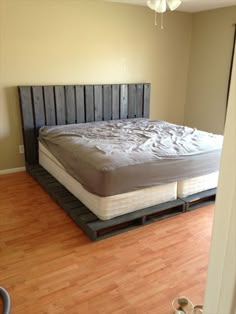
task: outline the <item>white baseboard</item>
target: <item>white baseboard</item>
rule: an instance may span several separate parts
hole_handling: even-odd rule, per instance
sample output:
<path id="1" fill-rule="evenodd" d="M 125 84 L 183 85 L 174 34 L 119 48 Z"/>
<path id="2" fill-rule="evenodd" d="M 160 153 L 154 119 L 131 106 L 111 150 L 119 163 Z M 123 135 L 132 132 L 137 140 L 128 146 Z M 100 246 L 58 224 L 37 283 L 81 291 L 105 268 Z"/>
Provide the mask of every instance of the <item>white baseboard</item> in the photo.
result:
<path id="1" fill-rule="evenodd" d="M 0 170 L 0 175 L 8 174 L 13 173 L 21 172 L 26 170 L 26 168 L 24 167 L 17 167 L 19 168 L 14 168 L 10 169 Z"/>

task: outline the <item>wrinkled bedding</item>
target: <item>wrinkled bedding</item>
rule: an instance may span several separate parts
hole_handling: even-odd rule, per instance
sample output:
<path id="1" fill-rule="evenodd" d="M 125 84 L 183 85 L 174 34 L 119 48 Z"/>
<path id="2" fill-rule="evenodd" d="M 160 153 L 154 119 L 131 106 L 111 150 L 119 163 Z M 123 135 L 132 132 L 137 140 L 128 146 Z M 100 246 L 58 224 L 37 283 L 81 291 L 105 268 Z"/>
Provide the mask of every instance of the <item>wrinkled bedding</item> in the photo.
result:
<path id="1" fill-rule="evenodd" d="M 222 135 L 216 135 L 198 130 L 161 121 L 154 121 L 147 119 L 131 119 L 127 120 L 118 120 L 50 127 L 41 127 L 39 134 L 39 141 L 56 157 L 69 173 L 83 185 L 88 191 L 100 196 L 106 196 L 119 194 L 143 188 L 167 183 L 211 173 L 218 170 L 223 139 Z"/>

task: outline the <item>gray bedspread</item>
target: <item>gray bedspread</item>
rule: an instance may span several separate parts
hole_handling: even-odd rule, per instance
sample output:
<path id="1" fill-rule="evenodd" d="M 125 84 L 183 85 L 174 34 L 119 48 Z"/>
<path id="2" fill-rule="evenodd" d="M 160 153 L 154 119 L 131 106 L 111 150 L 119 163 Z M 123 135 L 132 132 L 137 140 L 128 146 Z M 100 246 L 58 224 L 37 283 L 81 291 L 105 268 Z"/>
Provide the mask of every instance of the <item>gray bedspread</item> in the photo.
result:
<path id="1" fill-rule="evenodd" d="M 72 125 L 49 127 L 41 127 L 39 134 L 39 140 L 60 162 L 64 166 L 68 173 L 78 180 L 87 190 L 97 195 L 104 196 L 114 195 L 152 186 L 159 185 L 187 178 L 204 175 L 218 170 L 223 138 L 219 135 L 215 135 L 183 126 L 176 125 L 161 121 L 154 121 L 146 119 L 132 119 L 124 120 L 106 121 Z"/>

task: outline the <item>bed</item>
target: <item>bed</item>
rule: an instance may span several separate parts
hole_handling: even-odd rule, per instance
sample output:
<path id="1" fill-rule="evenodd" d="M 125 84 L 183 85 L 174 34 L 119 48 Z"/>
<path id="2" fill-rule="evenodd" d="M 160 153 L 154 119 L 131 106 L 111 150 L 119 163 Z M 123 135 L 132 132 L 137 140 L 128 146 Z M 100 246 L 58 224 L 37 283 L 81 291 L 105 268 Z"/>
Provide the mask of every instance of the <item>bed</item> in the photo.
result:
<path id="1" fill-rule="evenodd" d="M 208 154 L 198 154 L 198 160 L 193 156 L 176 159 L 174 155 L 158 163 L 153 159 L 153 155 L 157 154 L 156 148 L 148 153 L 146 144 L 153 140 L 150 131 L 163 134 L 167 128 L 168 137 L 175 128 L 179 132 L 185 132 L 183 137 L 189 137 L 192 130 L 183 127 L 171 125 L 166 122 L 148 120 L 149 114 L 150 84 L 123 84 L 119 85 L 49 86 L 23 86 L 19 87 L 26 165 L 27 169 L 92 240 L 100 239 L 146 223 L 185 211 L 200 200 L 206 202 L 214 200 L 217 183 L 220 150 L 209 149 Z M 199 142 L 198 133 L 194 133 L 195 141 L 194 145 Z M 166 137 L 162 148 L 165 156 Z M 82 156 L 78 159 L 71 160 L 71 156 Z M 156 170 L 160 174 L 157 182 L 155 175 Z M 201 139 L 203 143 L 207 135 L 203 133 Z M 182 148 L 187 151 L 193 147 Z M 81 146 L 82 150 L 78 151 Z"/>

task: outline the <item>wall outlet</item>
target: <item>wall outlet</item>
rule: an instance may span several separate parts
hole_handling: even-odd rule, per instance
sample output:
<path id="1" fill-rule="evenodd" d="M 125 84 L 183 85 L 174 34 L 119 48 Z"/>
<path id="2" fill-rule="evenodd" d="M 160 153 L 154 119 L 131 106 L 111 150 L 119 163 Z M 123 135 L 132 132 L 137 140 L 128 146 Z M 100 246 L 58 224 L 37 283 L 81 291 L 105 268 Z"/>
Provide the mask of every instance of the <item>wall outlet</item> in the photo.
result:
<path id="1" fill-rule="evenodd" d="M 19 152 L 20 154 L 24 154 L 24 145 L 19 145 Z"/>

